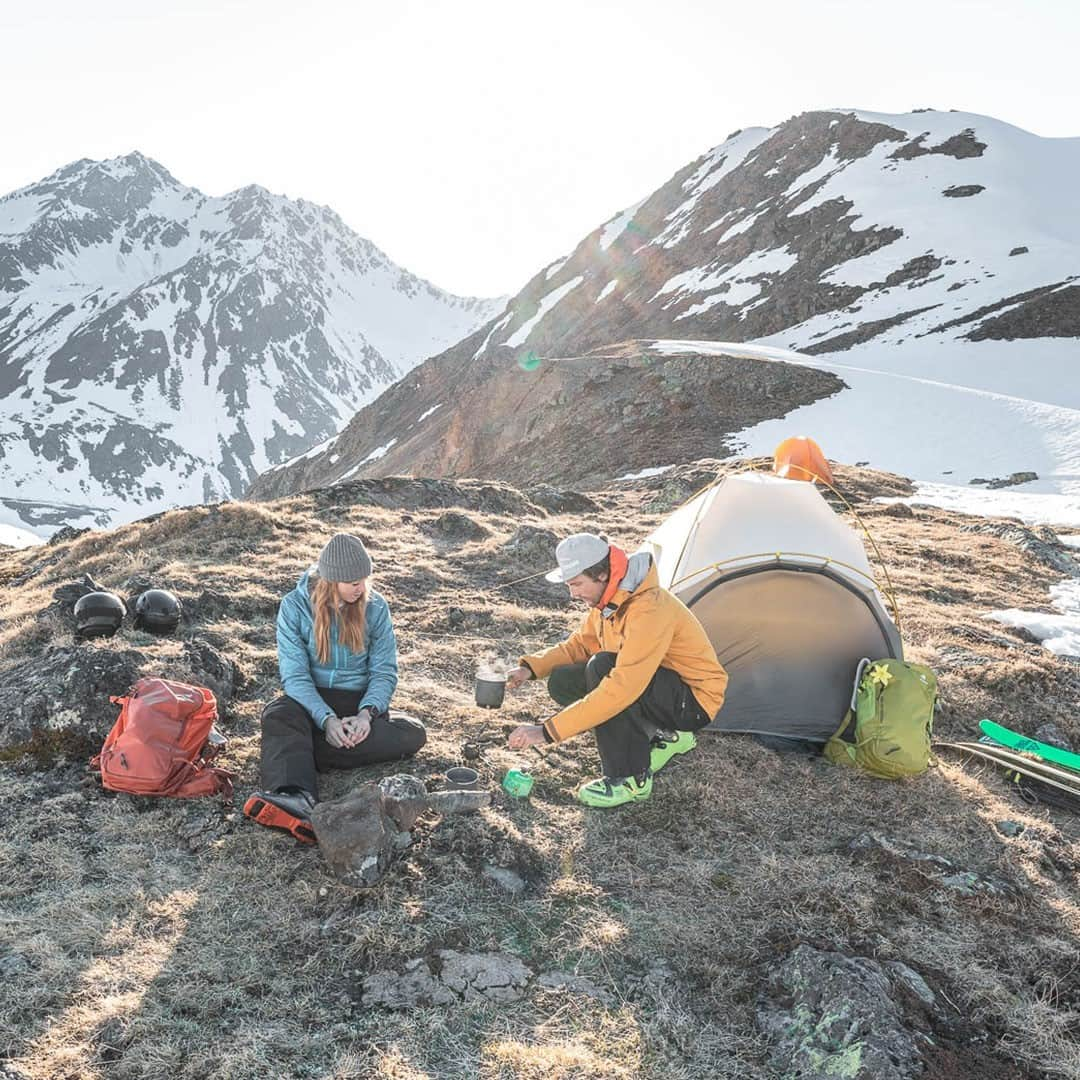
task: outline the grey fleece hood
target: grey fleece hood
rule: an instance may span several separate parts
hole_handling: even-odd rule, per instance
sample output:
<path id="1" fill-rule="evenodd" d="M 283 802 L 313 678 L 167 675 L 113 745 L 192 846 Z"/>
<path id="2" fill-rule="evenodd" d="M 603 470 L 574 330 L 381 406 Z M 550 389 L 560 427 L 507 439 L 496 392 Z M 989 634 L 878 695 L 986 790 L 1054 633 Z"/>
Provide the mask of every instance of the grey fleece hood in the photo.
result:
<path id="1" fill-rule="evenodd" d="M 628 560 L 627 570 L 619 584 L 618 588 L 633 593 L 642 583 L 648 574 L 652 564 L 652 556 L 650 552 L 644 550 L 631 555 Z M 610 603 L 603 608 L 601 613 L 604 618 L 611 618 L 618 606 Z"/>

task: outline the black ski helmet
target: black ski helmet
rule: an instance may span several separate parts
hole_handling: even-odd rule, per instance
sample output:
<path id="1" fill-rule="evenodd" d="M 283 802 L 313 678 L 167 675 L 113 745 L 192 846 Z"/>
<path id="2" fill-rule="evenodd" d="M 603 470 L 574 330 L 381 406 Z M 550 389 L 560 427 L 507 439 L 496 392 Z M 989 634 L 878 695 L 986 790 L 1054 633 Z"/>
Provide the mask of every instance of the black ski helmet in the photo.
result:
<path id="1" fill-rule="evenodd" d="M 182 612 L 182 606 L 178 598 L 168 590 L 152 588 L 145 591 L 136 599 L 134 625 L 138 628 L 157 634 L 167 634 L 173 632 L 179 624 Z"/>
<path id="2" fill-rule="evenodd" d="M 76 623 L 76 635 L 85 638 L 112 636 L 121 626 L 127 610 L 123 600 L 113 592 L 95 591 L 82 596 L 75 604 L 73 610 Z"/>

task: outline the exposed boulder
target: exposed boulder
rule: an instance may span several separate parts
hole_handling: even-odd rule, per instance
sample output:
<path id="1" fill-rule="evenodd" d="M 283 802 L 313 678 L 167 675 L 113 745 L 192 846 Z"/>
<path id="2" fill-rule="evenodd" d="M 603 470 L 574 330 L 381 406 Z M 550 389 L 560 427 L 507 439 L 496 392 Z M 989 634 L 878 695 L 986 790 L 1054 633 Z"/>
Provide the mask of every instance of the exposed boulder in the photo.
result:
<path id="1" fill-rule="evenodd" d="M 430 960 L 419 958 L 408 961 L 403 972 L 378 972 L 363 979 L 363 999 L 365 1004 L 397 1009 L 421 1006 L 481 1002 L 507 1003 L 522 997 L 532 975 L 531 970 L 514 955 L 503 953 L 485 953 L 469 954 L 443 948 Z"/>
<path id="2" fill-rule="evenodd" d="M 555 514 L 576 513 L 597 513 L 601 509 L 598 503 L 587 495 L 576 491 L 561 489 L 545 484 L 538 484 L 526 488 L 525 493 L 533 503 Z"/>
<path id="3" fill-rule="evenodd" d="M 429 809 L 441 814 L 468 813 L 490 805 L 491 795 L 486 791 L 459 791 L 427 793 L 423 780 L 408 774 L 396 774 L 377 783 L 363 783 L 341 798 L 318 803 L 312 812 L 312 826 L 324 857 L 338 881 L 353 887 L 370 888 L 378 883 L 389 868 L 395 853 L 410 845 L 409 831 L 422 813 Z"/>
<path id="4" fill-rule="evenodd" d="M 927 886 L 944 888 L 964 896 L 993 896 L 1015 900 L 1020 893 L 1013 883 L 993 874 L 964 868 L 944 856 L 921 851 L 909 844 L 895 840 L 880 833 L 871 831 L 859 835 L 847 846 L 855 859 L 869 861 L 885 866 L 901 867 L 916 874 Z"/>
<path id="5" fill-rule="evenodd" d="M 427 792 L 424 782 L 417 777 L 406 774 L 397 774 L 384 778 L 378 783 L 383 797 L 383 808 L 400 830 L 411 830 L 417 819 L 428 809 Z"/>
<path id="6" fill-rule="evenodd" d="M 27 661 L 0 675 L 0 750 L 31 752 L 44 759 L 60 755 L 81 756 L 96 752 L 117 717 L 118 709 L 108 698 L 124 694 L 145 672 L 150 659 L 142 652 L 127 648 L 111 648 L 105 643 L 90 642 L 74 646 L 48 648 L 42 656 Z"/>
<path id="7" fill-rule="evenodd" d="M 65 525 L 51 535 L 46 543 L 50 546 L 54 546 L 60 543 L 75 539 L 84 534 L 90 531 L 89 527 L 77 528 L 70 525 Z"/>
<path id="8" fill-rule="evenodd" d="M 545 567 L 555 566 L 555 552 L 559 539 L 553 531 L 528 525 L 520 525 L 502 546 L 503 551 L 514 555 L 516 561 L 525 569 Z"/>
<path id="9" fill-rule="evenodd" d="M 768 972 L 767 989 L 757 1008 L 757 1024 L 770 1043 L 770 1061 L 781 1076 L 810 1080 L 913 1080 L 925 1072 L 923 1050 L 931 1044 L 926 1036 L 911 1028 L 922 1019 L 916 1013 L 934 1007 L 935 995 L 917 973 L 903 965 L 885 965 L 873 959 L 827 952 L 802 944 Z"/>
<path id="10" fill-rule="evenodd" d="M 395 847 L 394 841 L 398 828 L 383 807 L 383 795 L 378 784 L 366 782 L 341 798 L 317 804 L 312 812 L 311 821 L 321 852 L 337 879 L 345 884 L 356 887 L 371 887 L 379 881 L 389 867 Z"/>
<path id="11" fill-rule="evenodd" d="M 961 532 L 991 535 L 1015 545 L 1042 564 L 1067 576 L 1080 576 L 1080 562 L 1064 548 L 1053 529 L 1047 527 L 1031 528 L 1027 526 L 997 521 L 980 521 L 975 523 L 962 525 Z"/>
<path id="12" fill-rule="evenodd" d="M 227 704 L 234 696 L 236 689 L 243 684 L 243 677 L 236 664 L 204 639 L 195 638 L 184 643 L 184 658 L 195 682 L 208 688 L 214 692 L 220 706 Z"/>
<path id="13" fill-rule="evenodd" d="M 455 510 L 447 510 L 438 516 L 425 530 L 429 534 L 441 539 L 460 542 L 480 540 L 490 535 L 490 530 L 465 513 Z"/>

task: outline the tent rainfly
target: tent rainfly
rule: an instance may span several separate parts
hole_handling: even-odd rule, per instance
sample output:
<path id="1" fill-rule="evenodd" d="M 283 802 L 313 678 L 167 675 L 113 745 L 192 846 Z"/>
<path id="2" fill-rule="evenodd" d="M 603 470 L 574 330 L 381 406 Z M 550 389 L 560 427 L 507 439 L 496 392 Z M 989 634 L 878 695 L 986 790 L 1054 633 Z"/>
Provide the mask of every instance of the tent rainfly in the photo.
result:
<path id="1" fill-rule="evenodd" d="M 691 608 L 706 630 L 729 677 L 727 699 L 710 728 L 721 731 L 765 734 L 825 742 L 835 731 L 848 708 L 859 659 L 903 658 L 901 635 L 885 611 L 860 537 L 827 503 L 815 485 L 758 473 L 732 474 L 679 508 L 649 536 L 661 583 Z"/>

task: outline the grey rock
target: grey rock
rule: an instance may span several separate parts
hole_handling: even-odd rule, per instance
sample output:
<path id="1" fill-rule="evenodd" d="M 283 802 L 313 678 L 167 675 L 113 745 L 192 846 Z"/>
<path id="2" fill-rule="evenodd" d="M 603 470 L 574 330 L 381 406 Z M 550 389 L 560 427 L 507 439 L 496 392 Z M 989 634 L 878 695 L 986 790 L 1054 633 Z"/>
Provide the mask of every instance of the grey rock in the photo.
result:
<path id="1" fill-rule="evenodd" d="M 889 961 L 885 966 L 895 979 L 905 986 L 928 1007 L 934 1007 L 937 1003 L 937 998 L 933 991 L 918 972 L 900 961 Z"/>
<path id="2" fill-rule="evenodd" d="M 212 690 L 221 706 L 231 701 L 237 688 L 243 681 L 236 664 L 205 640 L 200 638 L 196 638 L 184 643 L 184 658 L 195 682 Z"/>
<path id="3" fill-rule="evenodd" d="M 379 882 L 389 867 L 395 847 L 395 837 L 399 830 L 384 810 L 382 792 L 376 783 L 365 783 L 342 798 L 317 804 L 312 812 L 311 821 L 321 852 L 338 881 L 354 887 L 369 888 Z"/>
<path id="4" fill-rule="evenodd" d="M 587 977 L 556 971 L 540 974 L 536 981 L 536 985 L 541 988 L 553 992 L 563 992 L 576 993 L 596 1000 L 605 1005 L 613 1005 L 615 1001 L 614 996 Z"/>
<path id="5" fill-rule="evenodd" d="M 390 971 L 373 973 L 363 980 L 362 998 L 365 1004 L 394 1009 L 404 1009 L 427 1005 L 452 1005 L 464 1002 L 511 1002 L 521 997 L 532 975 L 532 971 L 513 955 L 500 953 L 465 954 L 452 950 L 440 950 L 434 963 L 419 957 L 408 961 L 401 973 Z"/>
<path id="6" fill-rule="evenodd" d="M 92 592 L 107 591 L 113 591 L 99 584 L 87 573 L 78 581 L 64 584 L 53 591 L 53 598 L 55 606 L 65 609 L 70 610 L 78 600 Z"/>
<path id="7" fill-rule="evenodd" d="M 519 895 L 525 891 L 527 882 L 512 870 L 486 863 L 482 870 L 482 876 L 504 891 L 512 895 Z"/>
<path id="8" fill-rule="evenodd" d="M 429 808 L 440 814 L 449 814 L 475 812 L 490 805 L 491 801 L 491 793 L 487 791 L 463 791 L 443 791 L 430 793 L 427 800 Z"/>
<path id="9" fill-rule="evenodd" d="M 929 882 L 965 895 L 990 895 L 1014 898 L 1019 890 L 1013 884 L 995 875 L 965 869 L 943 856 L 921 851 L 913 846 L 893 839 L 877 832 L 870 831 L 859 835 L 847 846 L 856 859 L 868 860 L 887 865 L 901 865 L 916 870 Z"/>
<path id="10" fill-rule="evenodd" d="M 438 1005 L 455 1004 L 459 1000 L 456 994 L 433 975 L 426 962 L 420 958 L 409 961 L 402 973 L 390 972 L 380 972 L 366 977 L 363 981 L 362 997 L 365 1004 L 380 1006 L 391 1009 L 408 1009 L 423 1005 Z"/>
<path id="11" fill-rule="evenodd" d="M 597 513 L 601 509 L 598 503 L 587 495 L 576 491 L 560 489 L 546 484 L 538 484 L 526 488 L 525 493 L 530 501 L 546 510 L 556 514 L 573 513 Z"/>
<path id="12" fill-rule="evenodd" d="M 988 486 L 992 489 L 998 489 L 1034 481 L 1038 479 L 1038 474 L 1033 471 L 1021 471 L 1010 474 L 1008 477 L 991 480 Z"/>
<path id="13" fill-rule="evenodd" d="M 66 524 L 50 536 L 47 542 L 49 546 L 54 546 L 60 543 L 72 540 L 90 531 L 89 527 L 77 528 Z"/>
<path id="14" fill-rule="evenodd" d="M 0 749 L 30 748 L 31 743 L 40 754 L 77 756 L 97 750 L 118 716 L 118 707 L 110 702 L 110 696 L 123 695 L 145 673 L 150 659 L 140 651 L 109 646 L 114 639 L 101 639 L 69 647 L 53 647 L 5 672 L 0 679 Z"/>
<path id="15" fill-rule="evenodd" d="M 466 541 L 483 539 L 490 535 L 490 530 L 466 514 L 456 510 L 447 510 L 437 517 L 427 530 L 440 538 L 455 541 Z"/>
<path id="16" fill-rule="evenodd" d="M 975 524 L 961 526 L 961 531 L 995 536 L 1018 547 L 1042 564 L 1062 574 L 1069 576 L 1080 576 L 1080 561 L 1066 551 L 1052 529 L 1044 528 L 1037 530 L 1018 524 L 985 521 Z"/>
<path id="17" fill-rule="evenodd" d="M 518 527 L 510 537 L 502 546 L 503 551 L 513 553 L 516 559 L 525 569 L 538 568 L 542 566 L 550 567 L 555 565 L 555 550 L 559 539 L 553 531 L 528 525 L 523 525 Z"/>
<path id="18" fill-rule="evenodd" d="M 811 1080 L 912 1080 L 923 1073 L 925 1066 L 920 1049 L 920 1037 L 910 1029 L 910 1022 L 898 998 L 896 978 L 912 990 L 911 978 L 905 973 L 891 971 L 873 959 L 827 952 L 801 944 L 767 973 L 767 988 L 756 1010 L 757 1025 L 770 1044 L 770 1062 L 782 1076 Z M 921 987 L 915 993 L 920 1000 L 926 1000 Z"/>
<path id="19" fill-rule="evenodd" d="M 406 831 L 411 830 L 417 819 L 428 809 L 427 792 L 424 782 L 417 777 L 407 774 L 397 774 L 384 778 L 378 783 L 382 796 L 382 805 L 385 812 L 395 823 L 400 830 Z"/>
<path id="20" fill-rule="evenodd" d="M 1004 819 L 995 822 L 995 827 L 999 833 L 1009 838 L 1013 838 L 1017 837 L 1023 833 L 1026 828 L 1020 823 L 1012 820 Z"/>
<path id="21" fill-rule="evenodd" d="M 883 515 L 892 517 L 909 519 L 914 517 L 914 512 L 909 504 L 901 502 L 887 504 L 882 510 Z"/>
<path id="22" fill-rule="evenodd" d="M 947 197 L 959 198 L 972 196 L 980 193 L 986 189 L 983 185 L 975 184 L 969 184 L 967 185 L 955 185 L 944 190 L 942 194 Z"/>
<path id="23" fill-rule="evenodd" d="M 501 1002 L 513 1001 L 520 997 L 532 974 L 530 970 L 515 956 L 501 953 L 479 954 L 465 954 L 450 950 L 440 950 L 439 955 L 442 962 L 440 978 L 443 984 L 459 995 L 467 1002 L 482 1000 Z"/>

